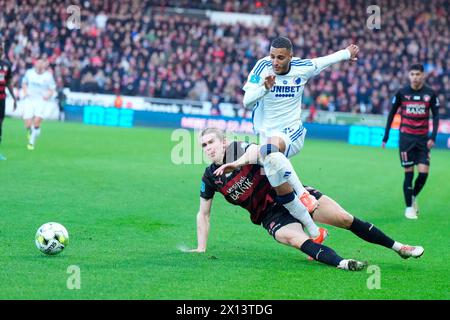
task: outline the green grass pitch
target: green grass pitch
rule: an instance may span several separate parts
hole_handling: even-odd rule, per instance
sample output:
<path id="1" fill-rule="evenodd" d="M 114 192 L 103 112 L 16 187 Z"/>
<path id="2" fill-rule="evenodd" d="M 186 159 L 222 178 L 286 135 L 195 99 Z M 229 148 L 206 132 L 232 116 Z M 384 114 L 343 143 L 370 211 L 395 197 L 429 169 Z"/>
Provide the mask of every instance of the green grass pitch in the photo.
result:
<path id="1" fill-rule="evenodd" d="M 380 270 L 380 289 L 369 289 L 367 285 L 374 273 L 344 271 L 309 261 L 300 251 L 276 243 L 263 228 L 252 224 L 246 211 L 228 204 L 218 194 L 213 205 L 208 251 L 203 254 L 182 253 L 177 246 L 196 247 L 196 217 L 199 201 L 199 184 L 205 165 L 176 165 L 171 162 L 171 152 L 177 142 L 171 140 L 172 130 L 140 128 L 128 129 L 90 126 L 72 123 L 44 122 L 41 136 L 34 151 L 27 151 L 25 133 L 21 120 L 6 119 L 4 125 L 4 141 L 0 150 L 9 159 L 0 162 L 0 299 L 284 299 L 449 299 L 449 220 L 450 152 L 433 149 L 430 177 L 419 198 L 421 212 L 419 221 L 410 221 L 403 217 L 404 209 L 402 187 L 403 176 L 396 149 L 385 150 L 369 147 L 352 146 L 345 143 L 307 139 L 302 154 L 293 158 L 293 163 L 304 183 L 312 185 L 334 198 L 346 209 L 360 218 L 371 222 L 398 241 L 426 247 L 423 258 L 404 260 L 390 250 L 364 242 L 348 231 L 329 227 L 330 236 L 326 243 L 343 256 L 366 260 Z M 59 256 L 44 256 L 34 246 L 34 235 L 40 224 L 55 220 L 66 226 L 70 235 L 70 245 Z M 67 289 L 70 267 L 74 265 L 80 269 L 80 289 Z"/>

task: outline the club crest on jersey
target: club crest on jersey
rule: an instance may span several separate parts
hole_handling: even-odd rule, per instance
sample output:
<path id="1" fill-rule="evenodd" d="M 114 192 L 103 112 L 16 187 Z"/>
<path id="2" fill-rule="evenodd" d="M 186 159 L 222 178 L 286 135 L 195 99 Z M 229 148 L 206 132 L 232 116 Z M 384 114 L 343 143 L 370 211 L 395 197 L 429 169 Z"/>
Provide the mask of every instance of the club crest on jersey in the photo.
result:
<path id="1" fill-rule="evenodd" d="M 423 97 L 425 102 L 429 102 L 431 98 L 429 95 L 424 95 L 424 97 Z"/>
<path id="2" fill-rule="evenodd" d="M 301 81 L 301 77 L 295 77 L 297 78 L 293 78 L 295 79 L 293 80 L 296 85 L 300 85 Z"/>
<path id="3" fill-rule="evenodd" d="M 254 83 L 258 84 L 261 78 L 260 77 L 260 76 L 253 74 L 255 75 L 252 75 L 250 79 L 250 83 Z"/>

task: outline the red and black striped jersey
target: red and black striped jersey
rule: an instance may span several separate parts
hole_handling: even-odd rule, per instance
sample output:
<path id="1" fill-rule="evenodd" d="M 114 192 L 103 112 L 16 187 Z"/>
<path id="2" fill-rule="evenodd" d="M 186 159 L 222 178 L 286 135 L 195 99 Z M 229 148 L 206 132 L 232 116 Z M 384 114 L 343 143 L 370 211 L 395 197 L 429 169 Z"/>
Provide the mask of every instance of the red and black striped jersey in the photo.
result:
<path id="1" fill-rule="evenodd" d="M 6 97 L 6 92 L 5 92 L 8 81 L 11 79 L 11 65 L 9 61 L 3 60 L 0 59 L 0 99 L 5 99 Z"/>
<path id="2" fill-rule="evenodd" d="M 221 193 L 229 203 L 239 206 L 249 211 L 251 221 L 256 224 L 260 224 L 269 209 L 275 205 L 276 194 L 264 173 L 262 166 L 255 164 L 247 165 L 228 174 L 224 174 L 220 176 L 215 176 L 214 171 L 220 166 L 213 164 L 206 168 L 203 176 L 201 185 L 200 196 L 205 199 L 212 199 L 216 191 Z M 230 162 L 235 160 L 244 154 L 248 144 L 244 142 L 233 142 L 227 148 L 224 158 Z"/>
<path id="3" fill-rule="evenodd" d="M 434 140 L 436 139 L 439 116 L 438 114 L 439 100 L 434 91 L 429 87 L 424 85 L 420 90 L 415 90 L 408 86 L 401 89 L 397 92 L 392 101 L 392 108 L 389 114 L 383 141 L 388 141 L 389 132 L 393 119 L 398 111 L 401 117 L 400 128 L 400 132 L 413 135 L 424 136 L 428 135 L 429 131 L 429 126 L 430 110 L 433 116 L 433 131 L 430 138 Z"/>

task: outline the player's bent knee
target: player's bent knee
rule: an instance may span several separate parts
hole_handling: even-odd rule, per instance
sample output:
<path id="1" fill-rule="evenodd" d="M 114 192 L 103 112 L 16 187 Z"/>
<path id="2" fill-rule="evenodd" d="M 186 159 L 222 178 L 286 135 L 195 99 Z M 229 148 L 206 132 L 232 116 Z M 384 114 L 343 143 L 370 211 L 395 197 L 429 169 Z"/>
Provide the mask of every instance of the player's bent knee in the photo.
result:
<path id="1" fill-rule="evenodd" d="M 279 242 L 296 248 L 300 248 L 303 243 L 308 239 L 308 237 L 300 231 L 297 232 L 293 230 L 286 227 L 283 227 L 276 231 L 275 235 L 275 239 Z"/>
<path id="2" fill-rule="evenodd" d="M 340 227 L 347 229 L 349 229 L 353 222 L 354 218 L 349 214 L 345 212 L 339 212 L 339 221 Z"/>
<path id="3" fill-rule="evenodd" d="M 268 143 L 270 144 L 265 144 L 260 147 L 260 154 L 263 159 L 267 157 L 269 155 L 273 153 L 279 152 L 279 148 L 276 145 L 272 144 Z"/>

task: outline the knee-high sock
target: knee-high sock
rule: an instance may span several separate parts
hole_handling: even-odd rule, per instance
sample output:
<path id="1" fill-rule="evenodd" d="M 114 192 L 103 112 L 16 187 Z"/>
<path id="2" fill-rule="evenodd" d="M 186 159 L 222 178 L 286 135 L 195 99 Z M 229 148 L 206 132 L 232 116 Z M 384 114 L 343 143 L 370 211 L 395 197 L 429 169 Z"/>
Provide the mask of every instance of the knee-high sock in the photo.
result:
<path id="1" fill-rule="evenodd" d="M 380 230 L 372 224 L 362 221 L 355 217 L 349 230 L 362 239 L 368 242 L 376 244 L 383 246 L 387 248 L 392 248 L 395 242 L 395 241 L 386 235 Z"/>
<path id="2" fill-rule="evenodd" d="M 343 258 L 338 255 L 335 251 L 328 247 L 320 244 L 315 243 L 309 239 L 303 243 L 300 248 L 301 251 L 312 257 L 316 260 L 329 265 L 336 266 L 336 268 L 343 259 Z"/>
<path id="3" fill-rule="evenodd" d="M 39 136 L 41 131 L 40 127 L 34 128 L 36 127 L 32 127 L 31 132 L 30 140 L 29 143 L 34 145 L 36 140 Z"/>
<path id="4" fill-rule="evenodd" d="M 413 193 L 413 196 L 417 196 L 420 192 L 425 184 L 426 181 L 428 176 L 428 173 L 425 173 L 419 172 L 418 176 L 415 181 Z"/>
<path id="5" fill-rule="evenodd" d="M 405 203 L 407 207 L 411 207 L 412 206 L 412 202 L 413 190 L 412 184 L 414 173 L 412 172 L 405 172 L 405 175 L 403 187 L 405 202 Z"/>

